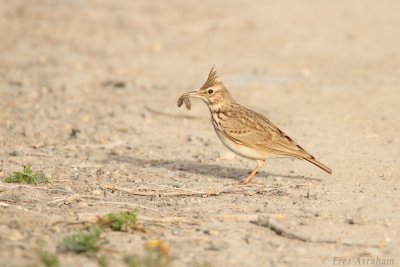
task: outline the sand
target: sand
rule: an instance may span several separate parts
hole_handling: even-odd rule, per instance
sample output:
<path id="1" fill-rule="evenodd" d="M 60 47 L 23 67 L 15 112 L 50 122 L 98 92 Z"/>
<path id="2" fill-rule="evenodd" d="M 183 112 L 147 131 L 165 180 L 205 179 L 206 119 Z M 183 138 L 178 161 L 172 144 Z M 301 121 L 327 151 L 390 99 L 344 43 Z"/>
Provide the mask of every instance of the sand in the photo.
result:
<path id="1" fill-rule="evenodd" d="M 56 254 L 62 266 L 97 266 L 97 258 L 81 254 L 61 252 L 58 247 L 64 237 L 87 227 L 86 218 L 118 211 L 136 210 L 144 231 L 116 232 L 104 230 L 101 237 L 108 242 L 97 254 L 106 256 L 110 266 L 124 266 L 123 257 L 127 255 L 144 255 L 143 244 L 152 239 L 162 240 L 171 252 L 170 266 L 314 266 L 345 265 L 341 258 L 355 264 L 357 259 L 394 259 L 393 267 L 400 264 L 399 208 L 400 154 L 400 68 L 399 1 L 351 1 L 169 1 L 18 1 L 1 1 L 0 8 L 0 143 L 0 180 L 27 165 L 50 176 L 50 183 L 24 187 L 0 182 L 0 266 L 41 266 L 39 250 Z M 255 186 L 239 187 L 238 182 L 255 166 L 255 162 L 233 154 L 220 143 L 211 124 L 207 107 L 200 100 L 193 100 L 191 111 L 176 106 L 180 94 L 199 89 L 214 63 L 221 79 L 240 103 L 265 115 L 319 160 L 333 169 L 331 176 L 305 161 L 286 159 L 271 159 L 257 176 Z M 317 239 L 332 238 L 337 243 L 318 243 L 293 239 L 252 222 L 260 215 L 273 218 L 288 231 Z"/>

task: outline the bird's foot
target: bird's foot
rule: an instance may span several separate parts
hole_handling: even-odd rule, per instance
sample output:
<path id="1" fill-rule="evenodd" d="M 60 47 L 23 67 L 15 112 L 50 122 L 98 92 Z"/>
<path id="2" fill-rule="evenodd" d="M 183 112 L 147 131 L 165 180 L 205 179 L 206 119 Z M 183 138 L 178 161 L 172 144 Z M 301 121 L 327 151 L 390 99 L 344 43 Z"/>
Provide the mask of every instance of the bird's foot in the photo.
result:
<path id="1" fill-rule="evenodd" d="M 239 182 L 239 185 L 244 185 L 253 184 L 254 182 L 253 177 L 248 177 L 244 179 Z"/>

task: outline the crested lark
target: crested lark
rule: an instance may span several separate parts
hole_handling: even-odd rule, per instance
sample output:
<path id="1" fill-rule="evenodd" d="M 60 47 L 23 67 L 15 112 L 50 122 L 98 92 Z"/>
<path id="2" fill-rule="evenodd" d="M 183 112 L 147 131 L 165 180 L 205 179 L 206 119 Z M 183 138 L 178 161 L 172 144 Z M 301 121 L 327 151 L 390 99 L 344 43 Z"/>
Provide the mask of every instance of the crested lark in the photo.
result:
<path id="1" fill-rule="evenodd" d="M 292 157 L 306 160 L 322 169 L 331 175 L 331 169 L 319 162 L 292 139 L 262 115 L 242 106 L 235 101 L 223 83 L 217 80 L 217 74 L 213 67 L 210 72 L 207 80 L 199 90 L 185 94 L 178 100 L 179 108 L 184 101 L 186 105 L 190 109 L 190 102 L 187 96 L 201 98 L 207 105 L 211 114 L 211 120 L 218 136 L 224 145 L 232 151 L 241 156 L 257 161 L 257 167 L 242 182 L 246 184 L 250 182 L 264 164 L 266 159 L 272 157 Z"/>

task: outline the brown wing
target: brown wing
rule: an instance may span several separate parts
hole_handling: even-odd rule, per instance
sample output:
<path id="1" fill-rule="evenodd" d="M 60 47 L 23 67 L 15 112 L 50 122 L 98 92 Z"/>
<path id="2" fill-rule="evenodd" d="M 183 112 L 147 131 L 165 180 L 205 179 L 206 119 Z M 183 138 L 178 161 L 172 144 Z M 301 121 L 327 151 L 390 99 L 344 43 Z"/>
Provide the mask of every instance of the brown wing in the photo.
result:
<path id="1" fill-rule="evenodd" d="M 278 155 L 295 157 L 304 159 L 317 166 L 331 175 L 332 170 L 317 160 L 300 146 L 293 140 L 262 115 L 241 106 L 232 109 L 225 114 L 221 114 L 219 123 L 220 123 L 226 137 L 239 144 L 256 149 L 261 149 Z"/>
<path id="2" fill-rule="evenodd" d="M 220 123 L 227 137 L 239 144 L 256 149 L 262 149 L 279 155 L 306 158 L 314 158 L 288 136 L 262 115 L 242 107 L 241 108 L 230 110 L 226 117 L 220 121 Z"/>

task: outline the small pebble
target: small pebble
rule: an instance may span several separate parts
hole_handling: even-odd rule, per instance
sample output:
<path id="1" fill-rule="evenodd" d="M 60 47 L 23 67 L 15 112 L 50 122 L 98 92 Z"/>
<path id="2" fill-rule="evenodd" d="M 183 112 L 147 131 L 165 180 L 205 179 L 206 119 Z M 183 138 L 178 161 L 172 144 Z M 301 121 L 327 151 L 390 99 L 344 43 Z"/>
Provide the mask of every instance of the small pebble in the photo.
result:
<path id="1" fill-rule="evenodd" d="M 102 190 L 96 189 L 97 190 L 93 190 L 92 193 L 94 195 L 101 195 L 102 194 Z"/>

